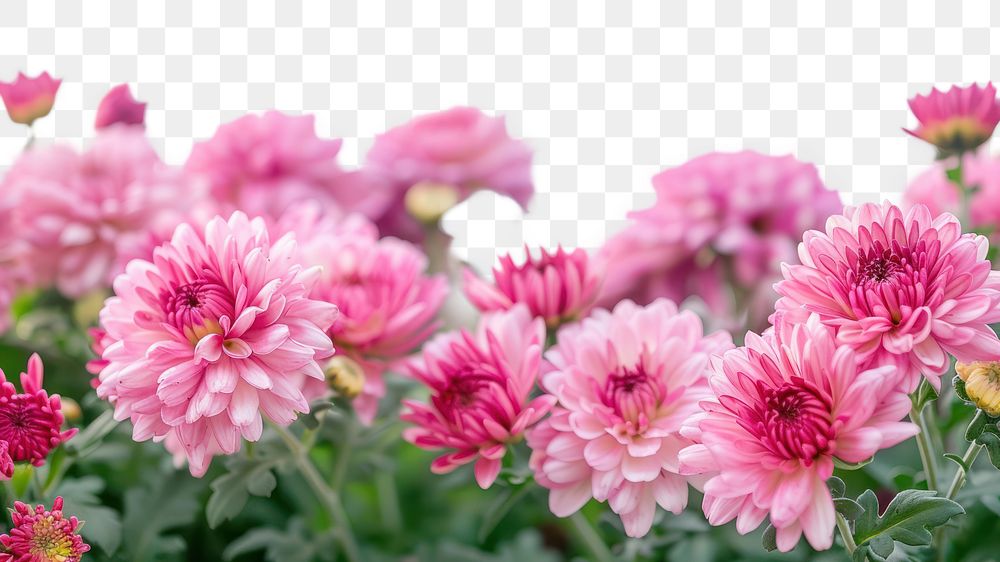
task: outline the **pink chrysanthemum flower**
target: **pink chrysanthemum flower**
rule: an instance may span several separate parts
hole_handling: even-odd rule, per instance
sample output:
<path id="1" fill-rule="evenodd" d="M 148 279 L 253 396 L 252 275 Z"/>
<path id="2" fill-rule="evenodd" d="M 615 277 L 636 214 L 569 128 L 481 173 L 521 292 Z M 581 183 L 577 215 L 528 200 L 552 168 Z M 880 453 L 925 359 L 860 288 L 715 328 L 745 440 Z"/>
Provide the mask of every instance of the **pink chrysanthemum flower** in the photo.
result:
<path id="1" fill-rule="evenodd" d="M 0 535 L 0 543 L 5 548 L 0 554 L 0 562 L 79 562 L 84 554 L 90 550 L 90 546 L 84 542 L 77 532 L 82 523 L 74 516 L 65 519 L 63 512 L 63 497 L 58 497 L 54 500 L 52 511 L 48 510 L 42 505 L 38 505 L 33 508 L 19 501 L 15 502 L 11 515 L 13 527 L 8 534 Z"/>
<path id="2" fill-rule="evenodd" d="M 429 404 L 405 399 L 406 410 L 400 418 L 417 426 L 404 431 L 404 438 L 418 447 L 431 450 L 446 449 L 450 451 L 434 460 L 430 470 L 438 474 L 450 472 L 459 466 L 475 461 L 475 474 L 478 484 L 485 489 L 491 486 L 499 474 L 508 445 L 521 439 L 523 432 L 547 414 L 555 400 L 552 396 L 530 397 L 538 373 L 545 336 L 544 323 L 533 318 L 525 306 L 519 305 L 510 310 L 484 316 L 475 334 L 464 331 L 447 333 L 434 338 L 423 348 L 422 359 L 411 363 L 411 373 L 428 387 L 431 394 Z"/>
<path id="3" fill-rule="evenodd" d="M 501 264 L 493 269 L 493 283 L 484 281 L 467 268 L 463 273 L 464 292 L 473 305 L 482 312 L 508 309 L 518 303 L 525 303 L 534 316 L 542 318 L 549 327 L 555 327 L 565 322 L 573 321 L 586 315 L 594 304 L 600 287 L 600 277 L 588 260 L 587 253 L 581 248 L 568 253 L 561 247 L 551 253 L 543 249 L 537 258 L 525 246 L 526 260 L 517 265 L 509 254 L 499 259 Z"/>
<path id="4" fill-rule="evenodd" d="M 473 107 L 457 107 L 444 111 L 420 116 L 378 136 L 366 157 L 366 167 L 389 181 L 393 192 L 400 194 L 395 204 L 378 223 L 383 233 L 413 240 L 421 238 L 421 229 L 407 211 L 403 194 L 413 187 L 421 184 L 453 187 L 450 199 L 452 203 L 462 201 L 477 190 L 488 189 L 509 197 L 525 208 L 534 192 L 531 176 L 532 153 L 527 145 L 510 137 L 503 117 L 490 117 Z"/>
<path id="5" fill-rule="evenodd" d="M 127 84 L 121 84 L 110 89 L 98 105 L 95 121 L 95 129 L 102 129 L 117 124 L 143 126 L 146 108 L 146 102 L 139 102 L 133 97 Z"/>
<path id="6" fill-rule="evenodd" d="M 7 197 L 11 198 L 10 219 L 24 247 L 21 258 L 26 261 L 39 283 L 52 283 L 67 296 L 78 297 L 94 289 L 108 285 L 117 273 L 119 248 L 130 244 L 135 237 L 141 237 L 166 213 L 190 202 L 187 198 L 190 194 L 159 158 L 141 131 L 115 128 L 106 130 L 96 138 L 89 149 L 81 154 L 66 146 L 39 147 L 25 152 L 8 173 L 2 186 Z"/>
<path id="7" fill-rule="evenodd" d="M 984 88 L 974 84 L 965 88 L 954 86 L 945 93 L 933 88 L 929 95 L 918 95 L 908 101 L 911 110 L 918 121 L 918 126 L 915 130 L 903 129 L 908 133 L 937 147 L 941 157 L 972 151 L 990 139 L 1000 119 L 1000 103 L 997 99 L 996 88 L 989 82 Z"/>
<path id="8" fill-rule="evenodd" d="M 363 371 L 365 380 L 361 393 L 353 400 L 353 407 L 363 422 L 370 423 L 376 414 L 379 401 L 386 392 L 382 374 L 420 346 L 439 326 L 436 316 L 448 292 L 447 281 L 443 275 L 427 275 L 427 258 L 410 243 L 392 238 L 379 239 L 376 227 L 358 214 L 339 220 L 321 214 L 316 206 L 298 205 L 284 216 L 277 226 L 294 231 L 299 242 L 298 260 L 306 266 L 321 266 L 323 270 L 310 296 L 337 305 L 341 313 L 328 332 L 338 350 L 338 362 L 350 357 Z"/>
<path id="9" fill-rule="evenodd" d="M 568 325 L 558 332 L 558 343 L 545 354 L 548 362 L 541 386 L 559 401 L 551 417 L 529 432 L 528 443 L 533 451 L 530 462 L 539 484 L 551 490 L 549 505 L 553 513 L 564 518 L 581 508 L 590 499 L 607 500 L 615 513 L 619 514 L 629 537 L 641 537 L 649 531 L 658 505 L 674 513 L 681 513 L 688 501 L 687 478 L 679 474 L 677 452 L 692 442 L 679 434 L 683 421 L 698 410 L 698 401 L 711 396 L 705 376 L 711 354 L 732 348 L 731 336 L 722 331 L 706 337 L 699 317 L 688 311 L 679 313 L 675 304 L 662 298 L 644 308 L 626 300 L 612 311 L 598 310 L 580 323 Z"/>
<path id="10" fill-rule="evenodd" d="M 965 184 L 977 188 L 969 194 L 967 213 L 972 224 L 964 225 L 968 231 L 974 229 L 981 233 L 992 232 L 988 236 L 992 245 L 1000 244 L 1000 158 L 983 153 L 977 154 L 973 153 L 963 156 L 963 176 Z M 962 206 L 960 189 L 946 177 L 947 166 L 940 162 L 936 162 L 912 181 L 907 187 L 904 196 L 904 210 L 919 204 L 926 205 L 933 216 L 948 212 L 957 216 L 961 214 Z"/>
<path id="11" fill-rule="evenodd" d="M 30 462 L 36 466 L 42 466 L 51 450 L 70 439 L 77 433 L 76 429 L 62 430 L 64 419 L 60 397 L 56 395 L 51 396 L 42 388 L 43 376 L 43 365 L 41 359 L 36 353 L 29 358 L 26 373 L 21 373 L 20 378 L 23 392 L 19 394 L 13 383 L 9 382 L 0 370 L 0 441 L 7 442 L 7 453 L 13 461 L 23 461 Z"/>
<path id="12" fill-rule="evenodd" d="M 716 398 L 701 402 L 704 413 L 689 418 L 682 433 L 698 443 L 679 452 L 682 472 L 705 475 L 703 509 L 711 525 L 721 525 L 736 518 L 739 533 L 752 532 L 768 515 L 777 532 L 777 546 L 782 551 L 792 550 L 803 533 L 814 549 L 830 548 L 835 524 L 834 505 L 825 481 L 833 474 L 835 457 L 851 464 L 867 460 L 879 450 L 895 445 L 918 432 L 916 425 L 899 421 L 910 410 L 910 400 L 900 387 L 900 374 L 893 365 L 870 368 L 859 367 L 856 354 L 849 346 L 837 345 L 833 330 L 823 325 L 815 314 L 804 324 L 783 326 L 780 334 L 768 333 L 763 337 L 748 332 L 745 345 L 713 360 L 714 373 L 709 379 Z"/>
<path id="13" fill-rule="evenodd" d="M 3 100 L 10 118 L 14 122 L 30 126 L 37 119 L 48 115 L 54 105 L 55 97 L 62 80 L 54 79 L 45 71 L 36 77 L 30 78 L 22 73 L 18 73 L 16 80 L 9 83 L 0 81 L 0 96 Z"/>
<path id="14" fill-rule="evenodd" d="M 826 232 L 807 231 L 799 248 L 801 265 L 786 265 L 783 269 L 784 279 L 774 287 L 781 296 L 776 308 L 794 321 L 802 321 L 811 313 L 816 313 L 824 324 L 836 328 L 838 341 L 852 346 L 864 360 L 872 359 L 876 365 L 896 364 L 904 374 L 904 390 L 911 391 L 917 388 L 922 374 L 936 389 L 940 389 L 940 376 L 950 367 L 949 354 L 963 361 L 1000 359 L 1000 341 L 988 324 L 1000 321 L 1000 272 L 993 272 L 986 257 L 989 242 L 981 235 L 963 234 L 958 219 L 947 213 L 934 218 L 925 206 L 917 205 L 905 214 L 889 202 L 849 208 L 827 220 Z"/>
<path id="15" fill-rule="evenodd" d="M 338 207 L 345 211 L 356 211 L 370 217 L 378 217 L 390 203 L 391 193 L 373 173 L 344 171 L 335 160 L 343 142 L 339 139 L 322 139 L 316 136 L 313 115 L 292 116 L 276 111 L 270 111 L 260 115 L 247 115 L 219 127 L 213 137 L 194 146 L 185 166 L 185 173 L 191 182 L 207 190 L 219 213 L 227 215 L 237 210 L 256 216 L 262 216 L 277 220 L 291 205 L 305 201 L 316 201 L 325 207 Z"/>
<path id="16" fill-rule="evenodd" d="M 320 273 L 319 268 L 304 268 L 295 262 L 295 237 L 290 234 L 272 242 L 263 219 L 250 220 L 243 213 L 234 213 L 227 222 L 219 216 L 209 222 L 202 235 L 185 223 L 177 229 L 171 241 L 156 249 L 151 262 L 134 260 L 114 282 L 115 296 L 108 299 L 99 317 L 108 342 L 101 358 L 108 362 L 99 375 L 98 395 L 114 403 L 116 419 L 132 419 L 134 440 L 162 439 L 174 431 L 186 452 L 192 474 L 203 475 L 215 450 L 230 454 L 240 449 L 241 438 L 255 442 L 262 434 L 262 414 L 277 424 L 287 425 L 310 407 L 302 389 L 302 378 L 324 379 L 319 361 L 333 354 L 333 345 L 325 332 L 336 318 L 336 306 L 307 297 Z"/>

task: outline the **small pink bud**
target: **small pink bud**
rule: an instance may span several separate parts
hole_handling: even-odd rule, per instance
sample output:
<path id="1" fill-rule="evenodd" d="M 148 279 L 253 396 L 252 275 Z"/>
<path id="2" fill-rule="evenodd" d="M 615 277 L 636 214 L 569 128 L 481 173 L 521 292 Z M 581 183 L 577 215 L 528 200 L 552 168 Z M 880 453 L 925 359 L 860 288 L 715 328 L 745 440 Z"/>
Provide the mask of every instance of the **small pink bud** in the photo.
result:
<path id="1" fill-rule="evenodd" d="M 133 97 L 127 84 L 121 84 L 109 90 L 99 104 L 95 121 L 95 129 L 102 129 L 118 123 L 129 125 L 143 126 L 146 107 L 146 103 L 136 101 Z"/>
<path id="2" fill-rule="evenodd" d="M 0 97 L 2 97 L 8 113 L 12 121 L 30 126 L 36 119 L 43 117 L 51 111 L 61 80 L 53 79 L 46 71 L 34 78 L 30 78 L 19 72 L 16 80 L 9 83 L 0 81 Z"/>

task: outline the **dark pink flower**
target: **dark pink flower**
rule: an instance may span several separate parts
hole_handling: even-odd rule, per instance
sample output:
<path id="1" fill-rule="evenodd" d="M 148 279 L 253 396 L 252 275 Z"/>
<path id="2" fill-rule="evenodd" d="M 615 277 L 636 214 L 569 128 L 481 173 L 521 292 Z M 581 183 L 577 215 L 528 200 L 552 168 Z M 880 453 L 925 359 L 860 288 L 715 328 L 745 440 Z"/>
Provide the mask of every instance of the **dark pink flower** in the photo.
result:
<path id="1" fill-rule="evenodd" d="M 142 126 L 144 122 L 146 103 L 134 99 L 127 84 L 121 84 L 110 89 L 99 104 L 95 121 L 95 129 L 102 129 L 117 124 Z"/>
<path id="2" fill-rule="evenodd" d="M 26 461 L 38 466 L 43 465 L 50 451 L 71 438 L 77 433 L 76 429 L 62 430 L 64 419 L 60 397 L 56 395 L 51 396 L 42 388 L 43 374 L 43 367 L 41 359 L 37 354 L 33 354 L 28 362 L 26 373 L 21 373 L 20 377 L 23 393 L 18 393 L 13 383 L 9 382 L 0 370 L 0 441 L 5 441 L 10 458 L 14 461 Z"/>
<path id="3" fill-rule="evenodd" d="M 82 524 L 75 516 L 65 518 L 63 512 L 63 497 L 58 497 L 54 500 L 52 511 L 47 510 L 43 505 L 38 505 L 33 508 L 19 501 L 15 502 L 11 515 L 13 527 L 8 534 L 0 535 L 0 541 L 5 551 L 0 553 L 0 562 L 79 562 L 84 554 L 90 550 L 90 546 L 84 542 L 77 532 Z"/>
<path id="4" fill-rule="evenodd" d="M 953 86 L 946 93 L 933 88 L 929 95 L 917 95 L 909 101 L 909 105 L 918 122 L 918 126 L 915 130 L 903 129 L 908 133 L 938 147 L 941 157 L 975 150 L 990 138 L 1000 120 L 1000 101 L 997 100 L 996 89 L 990 82 L 983 88 L 976 84 L 966 87 Z"/>
<path id="5" fill-rule="evenodd" d="M 45 116 L 51 111 L 61 80 L 53 79 L 46 71 L 34 78 L 30 78 L 22 73 L 18 73 L 16 80 L 12 82 L 0 82 L 0 93 L 12 121 L 22 124 L 30 125 L 37 119 Z"/>

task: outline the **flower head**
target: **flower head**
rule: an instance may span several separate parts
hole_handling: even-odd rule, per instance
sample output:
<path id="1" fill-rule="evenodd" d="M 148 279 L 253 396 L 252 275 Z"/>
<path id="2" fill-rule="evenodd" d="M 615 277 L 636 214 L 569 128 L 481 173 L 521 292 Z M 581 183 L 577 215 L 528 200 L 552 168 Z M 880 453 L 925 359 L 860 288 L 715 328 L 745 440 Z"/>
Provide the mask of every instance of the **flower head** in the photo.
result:
<path id="1" fill-rule="evenodd" d="M 679 474 L 677 452 L 692 442 L 678 433 L 685 418 L 698 411 L 698 401 L 710 396 L 705 374 L 711 354 L 733 347 L 730 336 L 723 331 L 706 337 L 700 319 L 690 311 L 679 312 L 672 302 L 661 299 L 644 308 L 625 300 L 612 311 L 598 310 L 580 323 L 567 325 L 558 332 L 558 343 L 547 352 L 542 387 L 559 401 L 551 417 L 529 432 L 528 443 L 533 451 L 530 461 L 538 483 L 550 490 L 550 509 L 558 516 L 567 516 L 581 508 L 590 498 L 608 502 L 614 512 L 620 515 L 628 536 L 641 537 L 649 531 L 658 505 L 677 514 L 687 505 L 687 478 Z"/>
<path id="2" fill-rule="evenodd" d="M 310 409 L 303 391 L 303 378 L 325 379 L 319 361 L 333 354 L 333 345 L 325 332 L 337 317 L 335 305 L 308 298 L 320 268 L 304 268 L 295 261 L 295 237 L 290 234 L 272 241 L 262 218 L 251 220 L 238 211 L 227 220 L 216 216 L 200 234 L 186 223 L 177 228 L 171 241 L 156 249 L 152 261 L 134 260 L 114 282 L 114 293 L 99 315 L 106 334 L 102 359 L 108 362 L 99 375 L 98 395 L 114 403 L 116 419 L 132 419 L 134 440 L 163 439 L 172 433 L 184 450 L 193 475 L 203 475 L 215 451 L 230 454 L 241 448 L 241 438 L 254 442 L 261 437 L 263 416 L 280 425 L 289 425 L 299 413 Z"/>
<path id="3" fill-rule="evenodd" d="M 894 365 L 870 368 L 859 366 L 856 353 L 848 346 L 837 344 L 833 330 L 823 325 L 815 314 L 803 324 L 789 325 L 762 337 L 748 332 L 745 346 L 728 352 L 714 360 L 710 382 L 715 398 L 701 402 L 702 414 L 690 417 L 682 433 L 697 442 L 679 452 L 681 471 L 705 476 L 703 509 L 710 523 L 718 526 L 736 518 L 738 531 L 744 534 L 756 528 L 767 515 L 777 532 L 777 547 L 782 551 L 792 550 L 803 533 L 815 549 L 830 548 L 835 521 L 833 502 L 825 481 L 832 475 L 835 457 L 851 464 L 867 460 L 881 449 L 888 448 L 917 433 L 915 425 L 898 421 L 910 410 L 911 402 L 899 383 L 900 374 Z"/>
<path id="4" fill-rule="evenodd" d="M 524 143 L 509 137 L 503 117 L 490 117 L 472 107 L 457 107 L 446 111 L 420 116 L 377 137 L 366 158 L 366 168 L 386 178 L 399 198 L 378 225 L 387 234 L 412 239 L 419 236 L 420 226 L 407 213 L 404 194 L 412 187 L 427 183 L 439 186 L 451 186 L 455 191 L 435 189 L 438 197 L 445 196 L 449 201 L 460 202 L 479 189 L 488 189 L 511 198 L 525 208 L 534 191 L 531 176 L 531 151 Z"/>
<path id="5" fill-rule="evenodd" d="M 969 192 L 968 213 L 970 224 L 964 225 L 968 231 L 974 229 L 979 233 L 992 232 L 988 235 L 992 246 L 1000 243 L 1000 158 L 984 153 L 972 153 L 964 155 L 962 159 L 963 180 L 966 185 L 976 187 Z M 941 161 L 935 163 L 917 177 L 908 185 L 904 194 L 904 210 L 919 204 L 926 205 L 933 216 L 947 212 L 957 215 L 962 211 L 961 190 L 947 178 L 946 172 L 948 167 Z"/>
<path id="6" fill-rule="evenodd" d="M 962 233 L 958 219 L 947 213 L 934 218 L 925 206 L 915 205 L 907 214 L 888 202 L 882 205 L 870 204 L 850 208 L 828 220 L 825 232 L 807 231 L 799 248 L 801 265 L 786 265 L 783 269 L 784 279 L 774 287 L 781 296 L 776 308 L 794 321 L 801 321 L 814 312 L 823 323 L 836 329 L 838 342 L 850 345 L 864 360 L 871 359 L 878 365 L 895 364 L 904 374 L 904 391 L 915 390 L 922 374 L 935 388 L 940 389 L 940 375 L 948 369 L 951 354 L 963 361 L 1000 358 L 1000 341 L 988 325 L 1000 319 L 1000 272 L 993 272 L 987 259 L 988 241 L 982 236 Z"/>
<path id="7" fill-rule="evenodd" d="M 475 334 L 464 331 L 447 333 L 434 338 L 423 348 L 422 359 L 411 363 L 410 373 L 430 389 L 430 403 L 404 400 L 405 410 L 400 419 L 416 425 L 404 432 L 404 438 L 418 447 L 431 450 L 445 449 L 449 451 L 432 462 L 431 470 L 436 473 L 450 472 L 459 466 L 475 461 L 475 474 L 478 484 L 484 489 L 491 486 L 499 474 L 508 445 L 522 438 L 523 432 L 547 414 L 555 399 L 550 396 L 530 397 L 538 372 L 545 335 L 544 325 L 540 319 L 533 319 L 525 306 L 519 305 L 510 310 L 484 316 Z"/>
<path id="8" fill-rule="evenodd" d="M 26 461 L 38 466 L 43 465 L 50 451 L 71 438 L 77 433 L 76 429 L 62 430 L 64 419 L 60 397 L 56 395 L 51 396 L 42 388 L 43 374 L 43 366 L 40 357 L 34 353 L 28 361 L 27 373 L 21 373 L 20 379 L 23 392 L 18 393 L 13 383 L 9 382 L 0 370 L 0 442 L 7 442 L 6 452 L 1 457 L 8 455 L 14 461 Z"/>
<path id="9" fill-rule="evenodd" d="M 0 541 L 5 551 L 0 553 L 0 562 L 79 562 L 84 554 L 90 550 L 90 546 L 84 542 L 77 532 L 82 523 L 74 516 L 65 519 L 63 512 L 63 497 L 58 497 L 54 500 L 52 511 L 48 510 L 42 505 L 38 505 L 33 508 L 19 501 L 15 502 L 11 515 L 13 527 L 8 534 L 0 535 Z"/>
<path id="10" fill-rule="evenodd" d="M 955 369 L 958 376 L 965 384 L 966 396 L 978 407 L 992 417 L 1000 417 L 1000 361 L 977 361 L 969 363 L 957 362 Z"/>
<path id="11" fill-rule="evenodd" d="M 909 101 L 909 105 L 919 124 L 915 130 L 903 129 L 908 133 L 938 147 L 941 158 L 974 150 L 990 139 L 1000 119 L 1000 103 L 997 99 L 996 88 L 989 82 L 984 88 L 974 84 L 965 88 L 954 86 L 945 93 L 933 88 L 929 95 L 917 95 Z"/>
<path id="12" fill-rule="evenodd" d="M 45 116 L 51 111 L 61 80 L 54 79 L 45 71 L 36 77 L 30 78 L 20 72 L 14 82 L 0 82 L 0 97 L 2 97 L 10 119 L 14 122 L 30 126 L 35 120 Z"/>
<path id="13" fill-rule="evenodd" d="M 95 129 L 103 129 L 116 124 L 143 126 L 146 108 L 146 103 L 134 99 L 127 84 L 121 84 L 110 89 L 99 104 L 95 121 Z"/>
<path id="14" fill-rule="evenodd" d="M 518 303 L 525 303 L 533 315 L 542 318 L 550 328 L 585 316 L 593 305 L 600 287 L 600 278 L 593 266 L 588 264 L 588 254 L 581 248 L 568 253 L 561 247 L 550 253 L 543 248 L 539 257 L 531 255 L 530 250 L 525 246 L 526 258 L 523 263 L 516 264 L 510 254 L 501 258 L 500 265 L 493 270 L 494 283 L 486 282 L 467 269 L 463 273 L 465 294 L 477 309 L 483 312 L 508 309 Z"/>

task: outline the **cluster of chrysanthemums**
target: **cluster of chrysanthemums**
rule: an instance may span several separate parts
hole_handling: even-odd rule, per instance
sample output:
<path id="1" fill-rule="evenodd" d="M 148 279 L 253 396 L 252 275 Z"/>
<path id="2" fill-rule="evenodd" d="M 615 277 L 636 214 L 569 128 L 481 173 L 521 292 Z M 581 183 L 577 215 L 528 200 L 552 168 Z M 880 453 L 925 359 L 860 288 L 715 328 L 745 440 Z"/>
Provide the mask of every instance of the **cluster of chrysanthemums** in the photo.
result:
<path id="1" fill-rule="evenodd" d="M 815 549 L 831 547 L 835 523 L 834 502 L 827 484 L 836 463 L 860 463 L 918 433 L 918 425 L 902 421 L 922 380 L 939 389 L 953 357 L 962 362 L 968 393 L 996 413 L 1000 397 L 990 361 L 1000 360 L 1000 341 L 989 325 L 1000 320 L 1000 277 L 990 269 L 987 237 L 965 232 L 955 215 L 972 196 L 972 226 L 1000 226 L 992 159 L 975 155 L 1000 120 L 993 86 L 937 92 L 910 102 L 921 126 L 911 133 L 939 147 L 942 158 L 959 158 L 976 190 L 956 189 L 946 161 L 913 184 L 907 210 L 888 203 L 845 208 L 808 163 L 749 152 L 705 155 L 654 177 L 657 200 L 593 256 L 582 250 L 526 250 L 525 259 L 503 257 L 489 280 L 468 269 L 461 274 L 464 294 L 482 314 L 477 327 L 440 332 L 449 267 L 429 264 L 443 213 L 478 190 L 491 189 L 526 206 L 532 194 L 530 149 L 509 136 L 503 121 L 466 107 L 420 117 L 378 136 L 361 167 L 347 170 L 337 162 L 341 140 L 317 138 L 312 117 L 270 112 L 225 123 L 177 169 L 162 162 L 144 136 L 144 107 L 123 85 L 112 89 L 97 108 L 95 141 L 83 152 L 59 144 L 30 146 L 8 172 L 0 189 L 0 303 L 28 290 L 51 290 L 73 299 L 111 290 L 92 333 L 96 359 L 89 364 L 98 396 L 112 403 L 117 421 L 131 420 L 134 439 L 162 442 L 196 476 L 204 475 L 214 456 L 232 454 L 261 437 L 266 422 L 287 427 L 317 399 L 334 391 L 349 399 L 365 424 L 378 417 L 388 372 L 420 381 L 429 399 L 404 399 L 405 440 L 442 453 L 430 467 L 439 474 L 472 463 L 477 484 L 486 489 L 499 480 L 510 446 L 526 439 L 536 483 L 548 489 L 552 513 L 568 517 L 592 499 L 609 504 L 633 538 L 650 532 L 658 506 L 675 514 L 686 508 L 690 485 L 703 492 L 703 511 L 713 526 L 730 522 L 743 534 L 770 520 L 779 550 L 788 551 L 804 536 Z M 74 435 L 63 426 L 60 402 L 41 388 L 41 361 L 35 356 L 22 377 L 23 394 L 6 381 L 0 389 L 0 473 L 10 478 L 16 462 L 43 463 L 49 451 Z M 76 536 L 77 520 L 62 518 L 60 498 L 51 511 L 17 504 L 0 560 L 77 560 L 88 547 Z M 50 112 L 59 83 L 44 75 L 0 86 L 11 119 L 28 124 Z"/>

